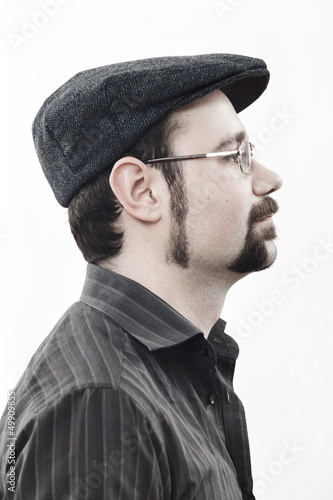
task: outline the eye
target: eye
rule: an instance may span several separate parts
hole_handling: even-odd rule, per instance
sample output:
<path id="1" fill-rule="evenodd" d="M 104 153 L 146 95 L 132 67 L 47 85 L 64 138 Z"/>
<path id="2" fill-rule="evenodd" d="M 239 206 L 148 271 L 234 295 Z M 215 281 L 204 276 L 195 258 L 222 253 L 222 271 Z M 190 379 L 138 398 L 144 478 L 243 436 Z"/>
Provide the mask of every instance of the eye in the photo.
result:
<path id="1" fill-rule="evenodd" d="M 227 156 L 225 159 L 233 163 L 238 163 L 238 160 L 239 154 L 232 154 L 234 155 Z"/>

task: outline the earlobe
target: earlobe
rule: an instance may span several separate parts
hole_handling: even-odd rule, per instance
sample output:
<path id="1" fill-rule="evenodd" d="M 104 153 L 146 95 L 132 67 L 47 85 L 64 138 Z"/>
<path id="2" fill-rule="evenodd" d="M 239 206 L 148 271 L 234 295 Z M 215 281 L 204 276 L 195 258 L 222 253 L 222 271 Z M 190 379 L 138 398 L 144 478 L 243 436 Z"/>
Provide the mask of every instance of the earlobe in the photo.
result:
<path id="1" fill-rule="evenodd" d="M 112 170 L 110 176 L 110 183 L 112 190 L 127 213 L 139 220 L 150 222 L 157 222 L 161 217 L 161 210 L 158 194 L 158 186 L 157 177 L 159 174 L 157 170 L 149 167 L 135 157 L 125 157 L 117 161 Z"/>

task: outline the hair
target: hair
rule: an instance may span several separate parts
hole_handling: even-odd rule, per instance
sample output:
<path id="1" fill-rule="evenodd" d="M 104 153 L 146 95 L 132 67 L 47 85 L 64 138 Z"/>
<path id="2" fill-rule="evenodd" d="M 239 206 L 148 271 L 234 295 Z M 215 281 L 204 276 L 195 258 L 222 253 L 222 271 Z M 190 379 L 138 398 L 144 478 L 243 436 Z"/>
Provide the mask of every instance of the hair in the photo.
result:
<path id="1" fill-rule="evenodd" d="M 68 208 L 68 215 L 70 227 L 75 240 L 86 261 L 97 264 L 120 254 L 122 247 L 125 230 L 121 226 L 119 219 L 122 209 L 121 205 L 110 187 L 109 178 L 113 165 L 112 165 L 90 181 L 73 197 Z M 170 113 L 151 129 L 129 150 L 123 156 L 133 156 L 145 162 L 151 159 L 172 156 L 171 138 L 176 129 L 180 129 L 180 124 Z M 187 209 L 183 173 L 178 162 L 154 163 L 151 168 L 156 168 L 161 170 L 169 188 L 171 201 L 170 206 L 171 212 L 178 223 L 183 219 Z"/>

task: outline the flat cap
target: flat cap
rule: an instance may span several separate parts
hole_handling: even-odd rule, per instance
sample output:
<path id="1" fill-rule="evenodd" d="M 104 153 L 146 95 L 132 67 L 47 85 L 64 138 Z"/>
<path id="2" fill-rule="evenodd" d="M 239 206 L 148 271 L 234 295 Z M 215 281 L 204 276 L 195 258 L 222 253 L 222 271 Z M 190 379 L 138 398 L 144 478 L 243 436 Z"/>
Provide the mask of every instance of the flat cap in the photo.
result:
<path id="1" fill-rule="evenodd" d="M 230 54 L 210 54 L 193 56 L 152 58 L 109 65 L 80 72 L 55 91 L 43 104 L 33 123 L 33 137 L 37 153 L 44 172 L 58 201 L 62 206 L 67 207 L 73 197 L 88 181 L 122 157 L 145 133 L 168 113 L 217 89 L 221 89 L 229 98 L 237 112 L 242 111 L 260 96 L 268 84 L 269 74 L 265 63 L 260 59 Z"/>

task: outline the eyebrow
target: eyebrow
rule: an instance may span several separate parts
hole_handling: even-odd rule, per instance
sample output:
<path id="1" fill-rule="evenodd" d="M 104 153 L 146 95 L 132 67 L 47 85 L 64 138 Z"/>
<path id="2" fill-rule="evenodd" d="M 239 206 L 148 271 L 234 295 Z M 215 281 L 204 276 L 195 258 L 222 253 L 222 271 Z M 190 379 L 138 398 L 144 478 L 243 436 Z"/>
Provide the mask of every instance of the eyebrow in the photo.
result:
<path id="1" fill-rule="evenodd" d="M 242 131 L 226 139 L 224 139 L 219 143 L 214 151 L 215 152 L 217 152 L 223 150 L 227 148 L 233 144 L 237 143 L 237 149 L 239 145 L 247 136 L 246 131 Z"/>

